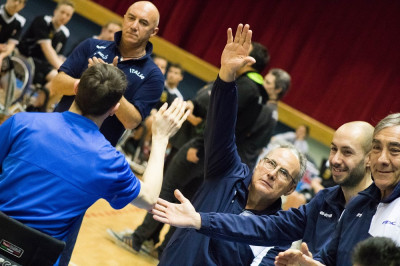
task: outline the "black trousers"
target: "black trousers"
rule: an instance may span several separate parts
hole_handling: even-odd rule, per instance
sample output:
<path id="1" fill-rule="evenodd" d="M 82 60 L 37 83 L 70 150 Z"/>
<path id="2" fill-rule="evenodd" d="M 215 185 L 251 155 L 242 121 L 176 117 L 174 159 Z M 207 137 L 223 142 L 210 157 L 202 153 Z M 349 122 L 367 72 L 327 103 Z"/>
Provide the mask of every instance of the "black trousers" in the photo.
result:
<path id="1" fill-rule="evenodd" d="M 187 161 L 186 157 L 188 149 L 193 146 L 195 139 L 193 139 L 182 146 L 171 160 L 165 173 L 160 195 L 161 198 L 170 202 L 177 202 L 174 195 L 174 190 L 178 189 L 183 193 L 186 198 L 191 199 L 202 183 L 204 174 L 204 157 L 199 158 L 198 164 Z M 142 223 L 134 232 L 133 236 L 135 244 L 141 245 L 144 241 L 153 239 L 155 244 L 159 242 L 159 234 L 164 224 L 154 220 L 151 214 L 147 214 Z M 175 230 L 172 226 L 158 250 L 160 255 Z M 198 154 L 205 154 L 202 152 Z"/>

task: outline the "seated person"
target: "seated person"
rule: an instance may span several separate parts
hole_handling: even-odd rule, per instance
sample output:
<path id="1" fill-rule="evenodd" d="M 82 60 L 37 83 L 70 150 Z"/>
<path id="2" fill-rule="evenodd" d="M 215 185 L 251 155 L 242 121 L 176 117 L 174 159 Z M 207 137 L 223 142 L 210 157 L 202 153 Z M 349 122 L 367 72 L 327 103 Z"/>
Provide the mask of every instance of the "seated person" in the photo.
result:
<path id="1" fill-rule="evenodd" d="M 57 71 L 65 59 L 61 54 L 69 37 L 70 32 L 65 25 L 69 22 L 74 12 L 74 3 L 70 0 L 61 0 L 58 3 L 53 16 L 46 15 L 36 17 L 32 22 L 27 30 L 23 35 L 22 40 L 18 46 L 19 52 L 26 57 L 32 57 L 35 67 L 33 83 L 38 84 L 45 89 L 40 90 L 37 102 L 34 103 L 30 110 L 35 111 L 47 111 L 48 99 L 50 104 L 54 104 L 61 97 L 55 95 L 50 89 L 49 83 L 57 75 Z"/>
<path id="2" fill-rule="evenodd" d="M 400 246 L 397 246 L 395 242 L 391 239 L 386 237 L 371 237 L 357 244 L 353 251 L 352 260 L 354 266 L 384 265 L 387 266 L 400 266 Z"/>
<path id="3" fill-rule="evenodd" d="M 122 30 L 122 25 L 120 22 L 116 21 L 110 21 L 103 26 L 99 35 L 92 37 L 101 40 L 114 41 L 114 33 Z"/>
<path id="4" fill-rule="evenodd" d="M 1 80 L 0 84 L 0 88 L 7 88 L 7 78 L 3 74 L 8 71 L 9 66 L 9 62 L 3 62 L 13 52 L 15 47 L 19 42 L 20 36 L 22 29 L 25 25 L 26 19 L 19 14 L 18 12 L 22 10 L 25 6 L 27 0 L 7 0 L 5 4 L 0 6 L 0 76 Z"/>

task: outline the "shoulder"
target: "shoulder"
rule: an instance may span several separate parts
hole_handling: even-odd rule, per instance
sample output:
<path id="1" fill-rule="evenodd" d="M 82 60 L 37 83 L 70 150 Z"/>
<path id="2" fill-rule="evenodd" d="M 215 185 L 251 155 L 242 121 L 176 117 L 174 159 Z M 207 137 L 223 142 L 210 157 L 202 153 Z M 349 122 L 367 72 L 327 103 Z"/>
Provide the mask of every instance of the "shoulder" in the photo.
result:
<path id="1" fill-rule="evenodd" d="M 64 25 L 60 27 L 60 31 L 63 33 L 66 38 L 68 38 L 70 36 L 70 32 L 68 28 Z"/>
<path id="2" fill-rule="evenodd" d="M 26 21 L 25 17 L 24 17 L 17 13 L 16 15 L 15 13 L 15 18 L 18 23 L 20 24 L 21 28 L 25 25 Z"/>

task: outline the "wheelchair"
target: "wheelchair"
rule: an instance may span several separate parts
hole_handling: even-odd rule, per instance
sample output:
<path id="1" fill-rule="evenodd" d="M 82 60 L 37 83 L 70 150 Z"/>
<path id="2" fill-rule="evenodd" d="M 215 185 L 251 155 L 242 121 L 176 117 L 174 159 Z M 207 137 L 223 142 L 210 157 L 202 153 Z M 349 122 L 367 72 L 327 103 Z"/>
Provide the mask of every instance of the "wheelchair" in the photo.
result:
<path id="1" fill-rule="evenodd" d="M 18 112 L 29 111 L 28 108 L 37 96 L 39 90 L 44 90 L 42 86 L 33 84 L 33 78 L 35 66 L 33 60 L 19 55 L 13 55 L 3 61 L 1 75 L 1 84 L 3 88 L 2 93 L 0 93 L 0 115 L 9 116 Z M 46 89 L 45 93 L 46 95 L 46 102 L 48 99 L 48 93 Z"/>

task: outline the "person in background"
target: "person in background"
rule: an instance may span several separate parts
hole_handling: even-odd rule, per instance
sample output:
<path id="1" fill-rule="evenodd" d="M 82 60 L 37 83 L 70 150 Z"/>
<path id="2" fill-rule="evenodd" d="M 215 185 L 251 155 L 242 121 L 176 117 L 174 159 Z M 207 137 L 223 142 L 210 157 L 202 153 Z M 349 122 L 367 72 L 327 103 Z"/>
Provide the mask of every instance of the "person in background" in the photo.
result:
<path id="1" fill-rule="evenodd" d="M 353 251 L 352 258 L 353 266 L 368 266 L 372 265 L 393 266 L 400 266 L 400 248 L 392 239 L 385 237 L 371 237 L 357 244 Z"/>
<path id="2" fill-rule="evenodd" d="M 5 72 L 6 70 L 2 70 L 2 63 L 4 59 L 11 55 L 19 41 L 22 29 L 26 23 L 26 19 L 18 13 L 25 7 L 27 0 L 7 0 L 5 4 L 0 6 L 0 76 L 2 75 L 1 72 Z M 0 84 L 0 87 L 5 87 L 4 85 Z"/>
<path id="3" fill-rule="evenodd" d="M 94 38 L 101 40 L 112 41 L 114 41 L 114 34 L 117 32 L 122 30 L 122 25 L 120 22 L 116 21 L 110 21 L 103 26 L 99 35 L 98 36 L 94 36 Z"/>
<path id="4" fill-rule="evenodd" d="M 19 52 L 25 57 L 33 59 L 34 65 L 34 70 L 33 84 L 40 84 L 39 95 L 36 102 L 28 108 L 28 111 L 47 111 L 49 101 L 53 103 L 58 100 L 55 94 L 51 89 L 51 82 L 57 74 L 57 71 L 65 59 L 62 53 L 65 47 L 67 41 L 70 35 L 70 32 L 66 25 L 70 20 L 74 12 L 75 4 L 70 0 L 60 0 L 57 5 L 52 16 L 46 15 L 39 16 L 34 19 L 27 30 L 24 34 L 18 46 Z"/>

